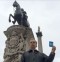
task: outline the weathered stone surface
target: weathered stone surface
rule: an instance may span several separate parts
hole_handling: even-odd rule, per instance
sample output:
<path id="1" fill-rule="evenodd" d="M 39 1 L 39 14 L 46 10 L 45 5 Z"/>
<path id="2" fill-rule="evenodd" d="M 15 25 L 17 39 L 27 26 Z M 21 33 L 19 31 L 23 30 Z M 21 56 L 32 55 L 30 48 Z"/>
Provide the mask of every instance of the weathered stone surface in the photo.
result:
<path id="1" fill-rule="evenodd" d="M 33 33 L 31 28 L 26 27 L 19 25 L 12 25 L 14 26 L 10 26 L 5 32 L 4 30 L 4 34 L 5 34 L 7 38 L 6 43 L 6 47 L 4 51 L 4 62 L 20 62 L 21 54 L 25 51 L 29 49 L 28 43 L 32 37 L 33 38 L 34 38 Z"/>

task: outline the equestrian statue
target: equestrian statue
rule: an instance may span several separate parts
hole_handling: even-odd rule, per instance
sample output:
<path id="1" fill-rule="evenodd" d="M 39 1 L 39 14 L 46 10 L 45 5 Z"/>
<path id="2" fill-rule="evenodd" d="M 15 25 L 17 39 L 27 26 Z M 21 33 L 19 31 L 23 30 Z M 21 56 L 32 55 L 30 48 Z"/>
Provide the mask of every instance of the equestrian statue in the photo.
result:
<path id="1" fill-rule="evenodd" d="M 9 22 L 11 22 L 11 16 L 14 20 L 15 21 L 12 21 L 13 24 L 15 24 L 17 20 L 17 23 L 20 25 L 26 26 L 24 27 L 29 27 L 30 26 L 27 20 L 28 17 L 26 11 L 24 11 L 24 9 L 20 7 L 20 6 L 17 2 L 16 0 L 15 1 L 13 4 L 13 7 L 17 9 L 15 9 L 14 17 L 11 13 L 9 16 Z"/>

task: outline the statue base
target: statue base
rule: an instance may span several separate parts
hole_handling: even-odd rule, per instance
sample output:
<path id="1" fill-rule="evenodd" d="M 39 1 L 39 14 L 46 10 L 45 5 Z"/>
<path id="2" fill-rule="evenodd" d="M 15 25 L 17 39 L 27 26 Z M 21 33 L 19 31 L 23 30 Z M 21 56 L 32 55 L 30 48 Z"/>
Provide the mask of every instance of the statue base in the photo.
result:
<path id="1" fill-rule="evenodd" d="M 34 37 L 34 36 L 31 28 L 22 26 L 20 25 L 12 25 L 14 26 L 10 26 L 5 32 L 4 30 L 4 33 L 7 38 L 6 43 L 6 47 L 4 51 L 4 62 L 20 62 L 20 59 L 23 52 L 29 49 L 28 43 L 32 37 L 33 39 Z"/>

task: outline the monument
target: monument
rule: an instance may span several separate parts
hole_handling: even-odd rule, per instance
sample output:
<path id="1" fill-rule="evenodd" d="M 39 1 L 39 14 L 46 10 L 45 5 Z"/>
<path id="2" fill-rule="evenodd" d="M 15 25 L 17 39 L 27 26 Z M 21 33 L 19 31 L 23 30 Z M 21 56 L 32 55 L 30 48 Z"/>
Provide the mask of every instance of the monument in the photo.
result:
<path id="1" fill-rule="evenodd" d="M 38 25 L 38 32 L 36 34 L 38 38 L 38 48 L 39 52 L 43 53 L 41 52 L 43 52 L 42 41 L 42 37 L 41 39 L 42 35 L 42 32 L 40 32 L 40 27 Z"/>
<path id="2" fill-rule="evenodd" d="M 10 14 L 9 17 L 9 22 L 11 22 L 11 17 L 13 17 L 14 21 L 12 21 L 13 25 L 9 27 L 8 27 L 6 31 L 4 31 L 4 33 L 7 38 L 6 43 L 5 41 L 6 45 L 4 52 L 4 62 L 20 62 L 20 59 L 23 52 L 29 49 L 28 43 L 31 38 L 35 38 L 34 37 L 31 27 L 30 29 L 30 25 L 27 20 L 28 18 L 26 11 L 22 8 L 20 6 L 17 2 L 18 1 L 14 1 L 13 6 L 14 7 L 16 8 L 14 15 Z M 15 24 L 17 21 L 18 25 Z"/>

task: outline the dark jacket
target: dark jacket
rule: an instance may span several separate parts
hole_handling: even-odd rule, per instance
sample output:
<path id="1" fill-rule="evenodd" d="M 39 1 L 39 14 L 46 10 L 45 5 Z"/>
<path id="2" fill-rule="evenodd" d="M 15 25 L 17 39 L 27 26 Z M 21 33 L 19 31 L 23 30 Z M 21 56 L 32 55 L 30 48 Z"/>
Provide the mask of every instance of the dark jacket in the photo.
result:
<path id="1" fill-rule="evenodd" d="M 38 52 L 40 51 L 35 50 L 34 52 L 31 50 L 28 51 L 24 53 L 23 54 L 21 58 L 21 62 L 52 62 L 54 58 L 55 54 L 56 53 L 50 53 L 50 55 L 48 56 L 43 53 Z"/>

